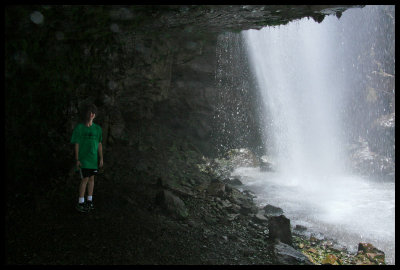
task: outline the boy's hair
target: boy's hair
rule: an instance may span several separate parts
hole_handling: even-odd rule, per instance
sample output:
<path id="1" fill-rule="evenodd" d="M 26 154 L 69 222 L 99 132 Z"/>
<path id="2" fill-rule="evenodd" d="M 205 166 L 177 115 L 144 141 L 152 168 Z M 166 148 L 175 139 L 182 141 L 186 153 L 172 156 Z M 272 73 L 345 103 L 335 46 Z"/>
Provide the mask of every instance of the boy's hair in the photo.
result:
<path id="1" fill-rule="evenodd" d="M 97 108 L 94 103 L 93 105 L 92 103 L 90 104 L 85 104 L 82 108 L 82 121 L 85 123 L 89 122 L 90 118 L 90 113 L 98 114 L 97 113 Z"/>

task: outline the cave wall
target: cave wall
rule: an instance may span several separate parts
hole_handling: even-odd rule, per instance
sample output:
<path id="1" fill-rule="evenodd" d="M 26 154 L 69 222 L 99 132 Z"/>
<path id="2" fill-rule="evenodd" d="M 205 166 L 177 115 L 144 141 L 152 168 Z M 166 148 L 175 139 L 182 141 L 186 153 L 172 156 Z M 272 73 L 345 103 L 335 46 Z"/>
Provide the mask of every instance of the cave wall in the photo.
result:
<path id="1" fill-rule="evenodd" d="M 248 88 L 245 93 L 248 98 L 242 109 L 242 113 L 249 116 L 242 125 L 251 125 L 252 137 L 234 142 L 235 135 L 226 136 L 227 141 L 221 141 L 225 136 L 218 135 L 219 123 L 232 120 L 222 118 L 215 120 L 215 116 L 221 106 L 221 96 L 215 78 L 217 62 L 216 46 L 219 34 L 272 25 L 285 24 L 292 20 L 308 16 L 319 22 L 327 15 L 339 15 L 351 6 L 169 6 L 126 6 L 27 5 L 23 6 L 7 6 L 5 10 L 5 86 L 5 124 L 7 175 L 8 182 L 24 187 L 24 179 L 34 179 L 33 183 L 38 187 L 56 185 L 57 181 L 49 179 L 61 178 L 72 170 L 73 162 L 73 149 L 69 142 L 72 131 L 78 120 L 80 106 L 86 102 L 93 102 L 98 106 L 99 112 L 95 121 L 102 126 L 104 134 L 105 167 L 130 173 L 143 172 L 154 175 L 173 175 L 177 177 L 192 177 L 188 171 L 194 170 L 196 162 L 204 155 L 217 155 L 217 144 L 227 143 L 231 146 L 246 146 L 251 139 L 254 146 L 257 135 L 252 131 L 258 131 L 253 102 L 256 97 Z M 237 134 L 236 125 L 232 126 L 231 134 Z"/>

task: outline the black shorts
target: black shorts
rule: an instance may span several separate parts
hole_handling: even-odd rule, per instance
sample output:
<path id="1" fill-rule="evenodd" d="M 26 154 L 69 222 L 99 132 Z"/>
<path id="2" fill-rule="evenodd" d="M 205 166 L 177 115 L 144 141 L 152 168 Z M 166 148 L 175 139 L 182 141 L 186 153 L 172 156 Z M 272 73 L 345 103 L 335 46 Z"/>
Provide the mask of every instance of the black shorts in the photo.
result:
<path id="1" fill-rule="evenodd" d="M 92 176 L 97 175 L 98 171 L 98 169 L 93 169 L 81 168 L 81 178 L 91 177 Z"/>

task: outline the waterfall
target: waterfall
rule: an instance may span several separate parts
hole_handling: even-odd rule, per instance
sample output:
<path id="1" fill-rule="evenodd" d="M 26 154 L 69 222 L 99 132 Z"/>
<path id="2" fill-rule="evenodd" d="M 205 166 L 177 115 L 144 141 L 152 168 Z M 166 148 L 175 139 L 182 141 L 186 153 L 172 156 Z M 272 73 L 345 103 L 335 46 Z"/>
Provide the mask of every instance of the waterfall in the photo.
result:
<path id="1" fill-rule="evenodd" d="M 387 153 L 394 149 L 394 136 L 382 144 L 383 136 L 371 135 L 370 129 L 372 121 L 387 112 L 394 116 L 394 85 L 390 77 L 394 77 L 394 23 L 382 27 L 382 22 L 387 22 L 394 14 L 394 7 L 368 6 L 364 8 L 346 11 L 340 19 L 330 15 L 320 24 L 306 18 L 281 26 L 245 31 L 241 33 L 246 45 L 251 70 L 264 105 L 262 120 L 264 148 L 269 159 L 274 165 L 274 172 L 263 172 L 256 168 L 239 168 L 233 173 L 241 177 L 243 184 L 255 192 L 260 205 L 271 204 L 281 207 L 293 225 L 298 224 L 306 226 L 309 233 L 332 237 L 356 253 L 358 242 L 370 242 L 386 253 L 387 264 L 395 264 L 395 186 L 394 179 L 388 182 L 368 178 L 351 170 L 348 146 L 351 141 L 360 136 L 370 137 L 370 142 L 391 147 Z M 377 79 L 370 74 L 382 73 L 386 78 Z M 384 41 L 391 46 L 379 44 Z M 377 95 L 381 95 L 378 103 Z"/>
<path id="2" fill-rule="evenodd" d="M 253 70 L 256 75 L 259 87 L 262 94 L 267 112 L 272 120 L 264 125 L 268 133 L 272 133 L 271 154 L 280 172 L 298 176 L 303 175 L 316 175 L 320 177 L 324 175 L 342 173 L 344 166 L 344 156 L 341 152 L 340 123 L 339 111 L 340 95 L 343 86 L 340 72 L 336 72 L 335 61 L 337 56 L 330 40 L 332 36 L 331 29 L 323 28 L 311 20 L 305 20 L 300 23 L 293 23 L 283 27 L 273 27 L 246 31 L 244 34 L 246 38 Z"/>

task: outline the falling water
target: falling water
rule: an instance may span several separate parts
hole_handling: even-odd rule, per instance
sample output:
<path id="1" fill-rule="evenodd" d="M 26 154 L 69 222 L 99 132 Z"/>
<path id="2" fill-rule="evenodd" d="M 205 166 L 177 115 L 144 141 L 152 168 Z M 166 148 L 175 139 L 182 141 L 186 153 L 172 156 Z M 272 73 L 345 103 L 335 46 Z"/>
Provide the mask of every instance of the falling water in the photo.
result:
<path id="1" fill-rule="evenodd" d="M 395 235 L 394 208 L 394 182 L 377 182 L 349 172 L 348 167 L 346 118 L 351 116 L 345 106 L 349 94 L 353 91 L 345 58 L 344 42 L 340 35 L 347 16 L 360 16 L 359 12 L 369 12 L 367 7 L 362 10 L 346 11 L 340 20 L 330 15 L 320 24 L 306 18 L 284 26 L 264 28 L 260 30 L 250 30 L 242 32 L 247 45 L 252 70 L 255 75 L 265 106 L 264 139 L 269 160 L 275 165 L 276 172 L 262 172 L 253 168 L 239 168 L 234 173 L 241 176 L 247 186 L 255 190 L 260 204 L 274 204 L 284 209 L 286 215 L 291 219 L 292 225 L 299 224 L 307 226 L 310 232 L 319 233 L 333 237 L 354 252 L 359 242 L 370 242 L 385 252 L 387 263 L 394 264 L 394 241 Z M 373 18 L 368 18 L 369 22 L 373 22 Z"/>
<path id="2" fill-rule="evenodd" d="M 330 42 L 330 29 L 323 28 L 311 20 L 304 20 L 300 23 L 296 23 L 280 28 L 265 28 L 259 31 L 248 31 L 246 35 L 253 65 L 266 106 L 272 119 L 267 128 L 273 130 L 273 150 L 272 155 L 276 156 L 279 171 L 298 176 L 310 173 L 323 175 L 336 174 L 342 170 L 343 156 L 340 152 L 340 134 L 337 134 L 340 129 L 340 124 L 337 112 L 338 99 L 341 81 L 338 74 L 333 74 L 335 61 Z"/>

